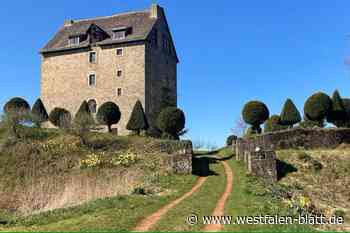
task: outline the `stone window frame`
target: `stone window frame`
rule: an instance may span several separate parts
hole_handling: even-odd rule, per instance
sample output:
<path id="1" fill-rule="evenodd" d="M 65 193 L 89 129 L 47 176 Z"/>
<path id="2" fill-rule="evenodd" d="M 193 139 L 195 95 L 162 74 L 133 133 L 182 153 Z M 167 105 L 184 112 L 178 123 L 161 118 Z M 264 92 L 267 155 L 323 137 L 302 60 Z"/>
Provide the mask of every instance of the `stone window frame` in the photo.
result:
<path id="1" fill-rule="evenodd" d="M 117 97 L 121 97 L 122 95 L 122 88 L 118 87 L 117 89 L 116 87 L 116 95 Z"/>
<path id="2" fill-rule="evenodd" d="M 91 64 L 96 64 L 98 59 L 97 56 L 98 56 L 96 51 L 89 51 L 88 56 L 88 62 Z M 95 61 L 91 61 L 91 54 L 95 53 L 93 54 L 95 54 Z"/>
<path id="3" fill-rule="evenodd" d="M 119 80 L 119 78 L 123 78 L 124 76 L 124 72 L 122 68 L 117 68 L 117 75 L 116 76 Z M 119 71 L 121 74 L 122 75 L 119 75 Z"/>
<path id="4" fill-rule="evenodd" d="M 116 56 L 120 57 L 124 56 L 124 48 L 120 47 L 118 48 L 116 48 Z M 121 55 L 118 55 L 118 50 L 121 50 Z"/>
<path id="5" fill-rule="evenodd" d="M 94 72 L 90 73 L 89 72 L 87 79 L 87 83 L 89 87 L 96 87 L 97 85 L 97 77 L 96 73 L 92 73 Z M 90 79 L 93 74 L 94 78 L 94 85 L 90 85 L 91 81 L 90 83 Z"/>

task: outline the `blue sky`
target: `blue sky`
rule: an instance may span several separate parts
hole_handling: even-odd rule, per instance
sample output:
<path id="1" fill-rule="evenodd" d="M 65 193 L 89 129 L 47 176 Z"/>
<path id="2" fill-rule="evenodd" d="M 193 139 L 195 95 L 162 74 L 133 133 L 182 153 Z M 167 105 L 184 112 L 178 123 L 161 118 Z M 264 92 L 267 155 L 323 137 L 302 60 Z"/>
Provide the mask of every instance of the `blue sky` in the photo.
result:
<path id="1" fill-rule="evenodd" d="M 201 1 L 163 1 L 156 2 L 165 8 L 180 60 L 178 68 L 178 80 L 179 106 L 186 112 L 187 120 L 188 136 L 196 141 L 200 140 L 221 146 L 240 114 L 243 104 L 252 99 L 257 99 L 267 103 L 271 113 L 279 113 L 286 98 L 291 97 L 301 112 L 307 97 L 317 91 L 323 91 L 331 95 L 334 89 L 338 89 L 343 97 L 350 97 L 350 66 L 345 65 L 345 61 L 350 54 L 350 1 L 344 0 L 322 1 L 316 0 L 276 1 Z M 40 94 L 40 58 L 38 51 L 49 39 L 63 23 L 64 19 L 75 19 L 109 15 L 130 10 L 146 9 L 155 1 L 141 0 L 106 0 L 94 1 L 70 0 L 52 1 L 34 0 L 36 1 L 4 1 L 0 9 L 0 18 L 2 33 L 0 40 L 1 45 L 0 60 L 1 81 L 0 88 L 0 103 L 1 107 L 10 97 L 23 96 L 32 104 Z"/>

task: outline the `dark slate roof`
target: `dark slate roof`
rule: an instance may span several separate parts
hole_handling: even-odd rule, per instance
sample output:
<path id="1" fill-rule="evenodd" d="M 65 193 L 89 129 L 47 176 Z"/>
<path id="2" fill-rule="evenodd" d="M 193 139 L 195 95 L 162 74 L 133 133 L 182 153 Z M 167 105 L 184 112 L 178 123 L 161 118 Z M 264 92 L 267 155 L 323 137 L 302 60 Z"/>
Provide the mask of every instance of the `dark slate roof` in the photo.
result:
<path id="1" fill-rule="evenodd" d="M 98 42 L 98 44 L 103 45 L 118 43 L 122 43 L 143 40 L 145 40 L 152 29 L 153 26 L 157 19 L 150 17 L 150 13 L 147 9 L 147 11 L 143 11 L 126 13 L 103 17 L 79 20 L 74 20 L 72 26 L 62 26 L 53 38 L 41 49 L 41 53 L 67 50 L 79 48 L 84 48 L 89 46 L 89 41 L 85 40 L 76 46 L 68 46 L 69 38 L 72 36 L 86 33 L 89 28 L 92 24 L 96 25 L 106 32 L 110 37 L 102 41 Z M 132 33 L 127 35 L 125 39 L 119 40 L 112 40 L 112 31 L 116 28 L 123 28 L 125 27 L 132 28 Z"/>

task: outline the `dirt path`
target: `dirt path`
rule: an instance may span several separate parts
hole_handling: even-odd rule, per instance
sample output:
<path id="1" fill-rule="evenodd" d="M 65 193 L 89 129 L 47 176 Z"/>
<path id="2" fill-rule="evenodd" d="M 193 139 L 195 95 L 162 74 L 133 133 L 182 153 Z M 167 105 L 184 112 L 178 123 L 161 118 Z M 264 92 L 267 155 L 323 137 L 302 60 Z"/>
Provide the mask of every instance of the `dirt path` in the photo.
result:
<path id="1" fill-rule="evenodd" d="M 231 168 L 226 161 L 222 161 L 225 171 L 227 179 L 226 184 L 226 188 L 224 192 L 218 202 L 212 214 L 212 216 L 224 216 L 225 204 L 230 195 L 232 191 L 233 181 L 233 173 Z M 212 224 L 210 225 L 206 225 L 204 229 L 202 230 L 207 231 L 218 231 L 222 230 L 223 225 L 219 224 Z"/>
<path id="2" fill-rule="evenodd" d="M 197 191 L 203 184 L 207 178 L 208 177 L 199 177 L 196 183 L 191 190 L 179 198 L 166 205 L 151 215 L 142 220 L 135 228 L 133 231 L 140 232 L 149 231 L 161 218 L 163 216 L 171 209 L 173 208 L 185 199 L 189 197 Z"/>

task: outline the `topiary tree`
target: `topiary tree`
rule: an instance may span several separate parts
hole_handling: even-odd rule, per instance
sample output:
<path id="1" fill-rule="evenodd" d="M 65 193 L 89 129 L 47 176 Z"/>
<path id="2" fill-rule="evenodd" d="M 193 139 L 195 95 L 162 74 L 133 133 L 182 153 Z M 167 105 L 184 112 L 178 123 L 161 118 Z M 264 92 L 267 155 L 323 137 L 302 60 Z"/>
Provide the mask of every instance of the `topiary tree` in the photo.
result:
<path id="1" fill-rule="evenodd" d="M 182 110 L 178 108 L 174 107 L 168 107 L 164 109 L 163 109 L 159 115 L 157 119 L 157 124 L 158 128 L 162 131 L 162 137 L 164 138 L 175 139 L 179 139 L 179 135 L 181 135 L 183 130 L 185 126 L 185 116 Z"/>
<path id="2" fill-rule="evenodd" d="M 332 107 L 327 116 L 327 121 L 330 123 L 332 123 L 338 127 L 343 127 L 343 123 L 346 119 L 347 114 L 344 106 L 342 98 L 341 98 L 339 93 L 338 90 L 335 90 L 332 97 Z"/>
<path id="3" fill-rule="evenodd" d="M 84 100 L 78 110 L 75 116 L 74 121 L 79 121 L 83 120 L 80 118 L 84 118 L 84 121 L 87 120 L 92 124 L 94 121 L 88 104 L 87 101 Z"/>
<path id="4" fill-rule="evenodd" d="M 149 126 L 143 109 L 141 102 L 138 100 L 135 104 L 129 120 L 126 126 L 127 129 L 132 131 L 136 132 L 137 135 L 140 135 L 141 130 L 147 130 Z"/>
<path id="5" fill-rule="evenodd" d="M 252 133 L 261 133 L 260 123 L 261 124 L 263 123 L 268 119 L 269 115 L 269 111 L 267 107 L 263 102 L 257 101 L 248 101 L 250 102 L 246 103 L 242 111 L 242 116 L 244 121 L 248 124 L 252 125 L 252 130 L 251 128 Z"/>
<path id="6" fill-rule="evenodd" d="M 71 116 L 70 112 L 63 108 L 55 108 L 50 112 L 49 117 L 49 121 L 55 126 L 61 128 L 69 128 L 71 123 Z"/>
<path id="7" fill-rule="evenodd" d="M 281 120 L 280 116 L 276 115 L 272 115 L 271 117 L 267 119 L 264 125 L 264 132 L 272 132 L 286 129 L 289 127 L 281 124 Z"/>
<path id="8" fill-rule="evenodd" d="M 292 100 L 288 98 L 285 103 L 282 110 L 280 117 L 280 124 L 285 125 L 290 127 L 288 128 L 292 128 L 294 124 L 299 123 L 301 120 L 301 116 L 298 110 Z"/>
<path id="9" fill-rule="evenodd" d="M 121 117 L 121 113 L 118 106 L 115 103 L 111 102 L 106 102 L 100 106 L 97 112 L 96 119 L 97 117 L 98 122 L 102 124 L 107 125 L 109 133 L 110 132 L 112 132 L 112 130 L 111 126 L 118 123 Z"/>
<path id="10" fill-rule="evenodd" d="M 40 126 L 40 124 L 49 120 L 49 117 L 47 112 L 40 98 L 38 98 L 36 102 L 34 104 L 31 111 L 33 118 L 35 118 L 35 120 L 37 124 L 37 126 Z"/>
<path id="11" fill-rule="evenodd" d="M 30 106 L 27 101 L 22 98 L 18 97 L 14 97 L 7 102 L 4 107 L 4 113 L 7 114 L 27 113 L 31 112 L 30 111 Z"/>
<path id="12" fill-rule="evenodd" d="M 90 129 L 94 124 L 94 120 L 91 114 L 91 112 L 88 103 L 85 101 L 83 101 L 78 111 L 75 116 L 72 129 L 72 133 L 79 137 L 81 145 L 88 145 L 88 133 Z"/>
<path id="13" fill-rule="evenodd" d="M 304 112 L 306 119 L 319 122 L 323 124 L 324 120 L 329 113 L 332 108 L 332 102 L 331 98 L 327 95 L 321 92 L 317 92 L 308 98 L 304 106 Z"/>
<path id="14" fill-rule="evenodd" d="M 228 136 L 226 140 L 226 144 L 227 146 L 231 146 L 233 143 L 233 141 L 236 141 L 238 137 L 234 135 L 229 135 L 231 136 Z"/>

